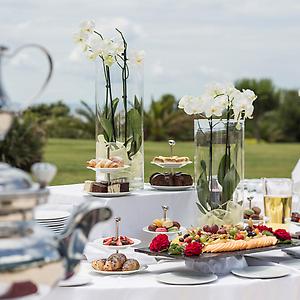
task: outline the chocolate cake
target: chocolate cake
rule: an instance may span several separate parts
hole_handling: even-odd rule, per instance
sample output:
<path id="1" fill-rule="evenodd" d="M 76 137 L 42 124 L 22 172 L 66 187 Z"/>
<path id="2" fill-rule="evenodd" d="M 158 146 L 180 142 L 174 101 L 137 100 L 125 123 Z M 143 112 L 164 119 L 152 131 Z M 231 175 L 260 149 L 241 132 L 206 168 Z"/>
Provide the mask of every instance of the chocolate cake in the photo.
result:
<path id="1" fill-rule="evenodd" d="M 120 180 L 113 180 L 109 185 L 107 181 L 93 182 L 91 185 L 90 191 L 92 192 L 103 193 L 111 193 L 128 192 L 129 190 L 129 182 L 127 182 Z"/>
<path id="2" fill-rule="evenodd" d="M 159 172 L 152 174 L 149 180 L 150 184 L 156 186 L 189 186 L 193 184 L 193 180 L 191 176 L 191 175 L 185 173 L 177 172 L 173 174 L 171 173 L 157 173 Z"/>

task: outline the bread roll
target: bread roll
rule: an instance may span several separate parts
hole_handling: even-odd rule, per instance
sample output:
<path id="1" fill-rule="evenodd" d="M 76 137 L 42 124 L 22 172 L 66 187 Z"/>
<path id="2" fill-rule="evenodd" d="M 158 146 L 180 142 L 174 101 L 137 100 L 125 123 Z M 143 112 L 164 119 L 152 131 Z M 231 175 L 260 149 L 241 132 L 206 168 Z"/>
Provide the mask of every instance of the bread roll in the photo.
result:
<path id="1" fill-rule="evenodd" d="M 140 267 L 140 265 L 138 261 L 134 259 L 129 259 L 123 264 L 122 271 L 129 271 L 138 270 Z"/>
<path id="2" fill-rule="evenodd" d="M 96 260 L 92 261 L 92 267 L 96 270 L 103 271 L 104 269 L 104 267 L 106 263 L 106 259 L 98 259 L 100 260 Z"/>

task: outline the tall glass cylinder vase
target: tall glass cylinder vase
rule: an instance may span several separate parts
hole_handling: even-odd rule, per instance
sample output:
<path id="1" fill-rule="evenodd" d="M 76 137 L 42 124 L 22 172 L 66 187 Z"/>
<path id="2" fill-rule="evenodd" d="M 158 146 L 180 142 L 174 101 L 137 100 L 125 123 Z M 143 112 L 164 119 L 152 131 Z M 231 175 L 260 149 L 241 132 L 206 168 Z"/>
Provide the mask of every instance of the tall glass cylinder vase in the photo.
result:
<path id="1" fill-rule="evenodd" d="M 111 174 L 111 179 L 118 178 L 123 178 L 128 181 L 130 190 L 142 189 L 144 185 L 144 163 L 143 118 L 143 70 L 142 66 L 132 66 L 128 65 L 125 72 L 121 70 L 119 65 L 115 62 L 111 67 L 106 66 L 100 62 L 96 62 L 96 158 L 101 159 L 116 156 L 121 157 L 124 161 L 125 165 L 129 165 L 130 167 L 119 172 Z M 107 175 L 99 172 L 96 176 L 97 181 L 104 180 Z"/>
<path id="2" fill-rule="evenodd" d="M 195 179 L 198 197 L 197 205 L 200 213 L 199 225 L 209 224 L 210 225 L 215 224 L 219 225 L 230 224 L 236 224 L 242 221 L 242 211 L 243 191 L 242 184 L 244 176 L 244 122 L 237 122 L 233 120 L 207 119 L 197 119 L 194 123 L 195 145 L 196 149 L 195 154 Z"/>

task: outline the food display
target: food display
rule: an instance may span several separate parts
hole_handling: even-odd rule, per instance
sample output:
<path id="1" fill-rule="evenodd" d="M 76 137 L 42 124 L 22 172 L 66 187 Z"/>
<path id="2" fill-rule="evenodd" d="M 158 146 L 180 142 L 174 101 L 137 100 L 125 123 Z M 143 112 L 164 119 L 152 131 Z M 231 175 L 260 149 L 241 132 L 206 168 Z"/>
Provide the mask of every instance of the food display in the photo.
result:
<path id="1" fill-rule="evenodd" d="M 117 237 L 110 237 L 103 239 L 103 245 L 108 246 L 116 246 L 133 245 L 134 243 L 134 241 L 128 237 L 126 236 L 119 236 Z"/>
<path id="2" fill-rule="evenodd" d="M 87 162 L 87 166 L 93 168 L 119 168 L 124 167 L 124 161 L 121 157 L 115 156 L 113 156 L 113 157 L 101 159 L 92 159 L 88 161 Z"/>
<path id="3" fill-rule="evenodd" d="M 291 235 L 286 230 L 282 229 L 273 230 L 273 229 L 264 225 L 252 226 L 240 226 L 226 225 L 220 227 L 216 225 L 206 225 L 201 228 L 192 228 L 188 230 L 186 234 L 177 236 L 173 241 L 169 241 L 167 235 L 161 234 L 155 237 L 150 244 L 150 251 L 157 252 L 168 251 L 169 254 L 175 255 L 196 256 L 202 253 L 209 253 L 228 252 L 251 249 L 267 247 L 275 245 L 279 243 L 291 243 Z"/>
<path id="4" fill-rule="evenodd" d="M 97 193 L 116 193 L 129 192 L 129 182 L 125 180 L 127 179 L 125 178 L 117 178 L 119 179 L 114 179 L 109 182 L 107 181 L 102 181 L 98 182 L 94 181 L 85 181 L 84 187 L 84 191 L 88 192 Z"/>
<path id="5" fill-rule="evenodd" d="M 183 163 L 190 162 L 190 161 L 189 157 L 171 156 L 155 156 L 152 161 L 159 164 L 162 163 L 176 163 L 180 164 Z"/>
<path id="6" fill-rule="evenodd" d="M 156 219 L 146 228 L 150 231 L 155 232 L 175 232 L 179 231 L 180 227 L 181 227 L 179 223 L 179 222 L 168 219 L 164 220 L 165 219 Z"/>
<path id="7" fill-rule="evenodd" d="M 296 212 L 292 212 L 291 216 L 291 220 L 292 222 L 299 223 L 300 225 L 300 213 Z"/>
<path id="8" fill-rule="evenodd" d="M 185 173 L 179 172 L 172 173 L 170 172 L 161 173 L 157 172 L 151 175 L 149 180 L 151 185 L 156 186 L 189 186 L 193 185 L 193 179 L 191 175 Z"/>
<path id="9" fill-rule="evenodd" d="M 253 208 L 245 209 L 244 212 L 244 219 L 247 220 L 251 219 L 255 221 L 259 221 L 259 220 L 263 221 L 263 216 L 261 214 L 261 209 L 258 207 L 251 207 Z"/>
<path id="10" fill-rule="evenodd" d="M 137 270 L 141 267 L 140 266 L 139 262 L 135 259 L 127 259 L 127 258 L 124 254 L 120 253 L 116 253 L 111 255 L 106 259 L 99 259 L 92 261 L 92 267 L 97 271 L 117 272 L 118 271 L 127 272 Z"/>

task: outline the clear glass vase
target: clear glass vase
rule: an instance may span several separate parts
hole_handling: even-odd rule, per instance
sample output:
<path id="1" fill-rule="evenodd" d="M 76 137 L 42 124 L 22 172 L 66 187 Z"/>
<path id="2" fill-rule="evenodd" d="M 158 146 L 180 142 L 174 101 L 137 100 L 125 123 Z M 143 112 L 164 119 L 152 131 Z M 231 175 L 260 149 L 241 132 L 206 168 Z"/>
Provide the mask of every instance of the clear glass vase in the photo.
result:
<path id="1" fill-rule="evenodd" d="M 131 167 L 116 173 L 110 174 L 110 179 L 123 178 L 129 181 L 130 191 L 144 188 L 144 149 L 143 126 L 143 70 L 141 66 L 129 66 L 129 75 L 124 85 L 124 79 L 122 76 L 122 71 L 116 63 L 109 68 L 109 83 L 107 80 L 107 71 L 104 75 L 104 70 L 105 66 L 100 62 L 96 62 L 96 158 L 101 159 L 110 156 L 118 156 L 122 158 L 125 164 Z M 107 174 L 103 174 L 98 171 L 96 175 L 96 181 L 107 180 Z"/>
<path id="2" fill-rule="evenodd" d="M 195 151 L 195 180 L 198 197 L 197 205 L 200 212 L 200 225 L 208 224 L 209 225 L 215 224 L 219 225 L 230 224 L 236 224 L 242 221 L 242 212 L 243 190 L 242 184 L 244 177 L 244 121 L 237 124 L 234 120 L 204 119 L 198 119 L 194 121 Z"/>

